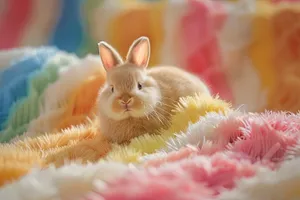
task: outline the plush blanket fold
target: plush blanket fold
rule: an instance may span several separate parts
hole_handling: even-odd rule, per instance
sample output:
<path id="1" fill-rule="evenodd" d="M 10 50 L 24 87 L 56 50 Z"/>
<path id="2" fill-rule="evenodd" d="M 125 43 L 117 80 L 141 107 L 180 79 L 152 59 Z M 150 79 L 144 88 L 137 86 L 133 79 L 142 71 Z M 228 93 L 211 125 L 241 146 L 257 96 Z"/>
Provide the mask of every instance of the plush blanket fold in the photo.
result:
<path id="1" fill-rule="evenodd" d="M 289 200 L 300 199 L 300 146 L 299 79 L 299 26 L 297 20 L 299 16 L 299 2 L 262 0 L 254 1 L 241 0 L 236 2 L 203 0 L 176 1 L 151 3 L 137 1 L 123 8 L 129 1 L 117 1 L 121 7 L 110 6 L 112 0 L 95 2 L 90 0 L 85 5 L 86 22 L 91 35 L 81 35 L 84 42 L 81 48 L 75 45 L 79 52 L 96 52 L 96 42 L 105 38 L 124 54 L 134 38 L 147 33 L 152 42 L 153 64 L 173 63 L 199 75 L 208 83 L 213 92 L 212 96 L 198 94 L 180 99 L 172 112 L 170 127 L 158 130 L 158 134 L 148 133 L 132 139 L 127 143 L 122 145 L 109 142 L 103 137 L 97 116 L 98 107 L 97 100 L 99 90 L 106 80 L 106 74 L 98 55 L 76 56 L 53 47 L 23 48 L 0 51 L 0 200 L 152 200 L 157 199 L 180 200 Z M 66 27 L 56 32 L 71 31 Z M 128 33 L 126 37 L 118 37 L 123 32 Z M 44 26 L 39 19 L 35 25 Z M 40 35 L 36 42 L 46 39 Z M 48 6 L 59 6 L 53 2 Z M 124 26 L 125 22 L 133 26 Z"/>

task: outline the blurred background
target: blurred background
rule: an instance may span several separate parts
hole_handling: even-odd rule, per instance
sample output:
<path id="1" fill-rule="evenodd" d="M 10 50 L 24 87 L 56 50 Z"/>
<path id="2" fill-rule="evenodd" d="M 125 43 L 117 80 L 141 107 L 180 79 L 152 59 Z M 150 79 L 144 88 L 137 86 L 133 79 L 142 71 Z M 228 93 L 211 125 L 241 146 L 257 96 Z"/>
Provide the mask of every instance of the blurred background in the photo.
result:
<path id="1" fill-rule="evenodd" d="M 21 56 L 28 51 L 42 46 L 55 47 L 62 51 L 73 53 L 82 58 L 89 54 L 97 54 L 97 43 L 102 40 L 109 42 L 124 56 L 133 40 L 142 35 L 149 37 L 152 45 L 150 65 L 170 64 L 184 68 L 202 78 L 209 86 L 214 93 L 238 106 L 243 105 L 244 109 L 251 111 L 260 111 L 265 109 L 278 110 L 285 110 L 297 112 L 300 106 L 298 98 L 299 84 L 298 72 L 300 31 L 296 29 L 299 17 L 299 3 L 295 0 L 198 0 L 47 0 L 0 0 L 0 60 L 2 67 L 9 64 L 17 56 Z"/>

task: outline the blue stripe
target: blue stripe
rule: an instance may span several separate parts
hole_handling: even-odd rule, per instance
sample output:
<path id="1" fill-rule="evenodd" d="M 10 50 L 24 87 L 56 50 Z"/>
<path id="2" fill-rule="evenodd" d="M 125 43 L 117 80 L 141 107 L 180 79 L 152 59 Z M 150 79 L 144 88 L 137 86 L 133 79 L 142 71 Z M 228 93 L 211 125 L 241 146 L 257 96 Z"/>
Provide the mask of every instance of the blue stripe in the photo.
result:
<path id="1" fill-rule="evenodd" d="M 80 46 L 83 38 L 83 29 L 81 21 L 81 5 L 83 1 L 84 0 L 62 0 L 62 2 L 61 15 L 59 19 L 53 35 L 50 41 L 49 42 L 51 46 L 55 46 L 62 50 L 64 50 L 68 52 L 76 52 Z"/>
<path id="2" fill-rule="evenodd" d="M 28 83 L 30 78 L 32 74 L 37 73 L 50 57 L 52 57 L 58 50 L 54 48 L 45 47 L 41 47 L 36 50 L 34 54 L 27 55 L 22 59 L 20 61 L 13 64 L 1 72 L 0 73 L 0 130 L 2 130 L 7 117 L 8 117 L 10 110 L 14 103 L 24 97 L 28 95 Z"/>

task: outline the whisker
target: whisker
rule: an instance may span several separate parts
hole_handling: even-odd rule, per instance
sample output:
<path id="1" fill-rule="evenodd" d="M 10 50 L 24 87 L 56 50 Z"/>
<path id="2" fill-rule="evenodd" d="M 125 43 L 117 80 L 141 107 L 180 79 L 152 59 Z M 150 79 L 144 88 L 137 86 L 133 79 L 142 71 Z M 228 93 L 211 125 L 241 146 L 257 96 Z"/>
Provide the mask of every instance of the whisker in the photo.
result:
<path id="1" fill-rule="evenodd" d="M 151 107 L 153 110 L 153 112 L 151 113 L 155 120 L 156 120 L 156 117 L 158 121 L 159 119 L 160 124 L 165 125 L 166 125 L 165 122 L 166 122 L 166 118 L 160 113 L 156 111 L 153 107 L 152 105 Z"/>
<path id="2" fill-rule="evenodd" d="M 160 117 L 158 113 L 154 110 L 154 112 L 156 115 L 158 119 L 161 123 L 162 124 L 164 124 Z"/>
<path id="3" fill-rule="evenodd" d="M 148 110 L 150 107 L 152 111 L 149 113 L 144 112 L 145 115 L 148 120 L 153 120 L 157 123 L 160 124 L 165 127 L 168 126 L 169 126 L 170 122 L 170 118 L 169 118 L 172 114 L 172 112 L 168 111 L 168 109 L 166 110 L 163 105 L 169 106 L 170 108 L 174 108 L 174 107 L 167 104 L 163 102 L 158 102 L 162 105 L 155 105 L 157 106 L 149 105 L 145 105 L 144 108 L 146 110 Z"/>
<path id="4" fill-rule="evenodd" d="M 161 101 L 158 102 L 158 103 L 164 106 L 170 107 L 170 108 L 174 109 L 175 107 L 175 103 L 174 105 L 170 105 L 165 103 Z"/>
<path id="5" fill-rule="evenodd" d="M 160 110 L 156 111 L 157 114 L 161 114 L 159 116 L 162 118 L 164 123 L 162 124 L 164 125 L 168 125 L 167 122 L 168 124 L 170 120 L 162 113 L 161 112 L 157 112 Z M 162 110 L 160 111 L 163 111 L 169 115 L 169 116 L 172 115 L 163 109 L 158 107 L 155 107 Z"/>
<path id="6" fill-rule="evenodd" d="M 169 115 L 172 115 L 172 113 L 167 111 L 164 109 L 160 107 L 157 107 L 155 108 Z"/>

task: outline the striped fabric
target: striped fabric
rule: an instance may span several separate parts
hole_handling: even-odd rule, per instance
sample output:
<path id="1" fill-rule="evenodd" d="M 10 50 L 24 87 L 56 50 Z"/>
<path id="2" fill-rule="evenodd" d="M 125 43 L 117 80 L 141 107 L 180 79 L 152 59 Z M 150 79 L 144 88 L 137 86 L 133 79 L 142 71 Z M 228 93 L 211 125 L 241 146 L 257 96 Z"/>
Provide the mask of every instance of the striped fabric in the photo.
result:
<path id="1" fill-rule="evenodd" d="M 142 1 L 116 0 L 59 0 L 47 1 L 35 0 L 18 2 L 14 0 L 7 0 L 1 5 L 0 30 L 0 142 L 6 142 L 26 131 L 30 134 L 45 132 L 70 127 L 72 123 L 80 124 L 86 116 L 91 114 L 97 91 L 105 79 L 97 53 L 97 42 L 104 40 L 113 45 L 124 57 L 132 40 L 142 35 L 148 36 L 151 41 L 151 67 L 160 64 L 177 65 L 197 75 L 204 80 L 215 95 L 236 105 L 245 105 L 245 110 L 256 111 L 267 109 L 297 112 L 300 106 L 299 79 L 299 49 L 298 22 L 291 17 L 300 18 L 300 1 L 286 4 L 271 0 L 253 1 L 246 0 L 232 1 L 197 0 Z M 82 100 L 82 95 L 90 97 L 90 101 Z M 88 87 L 94 88 L 86 93 Z"/>

